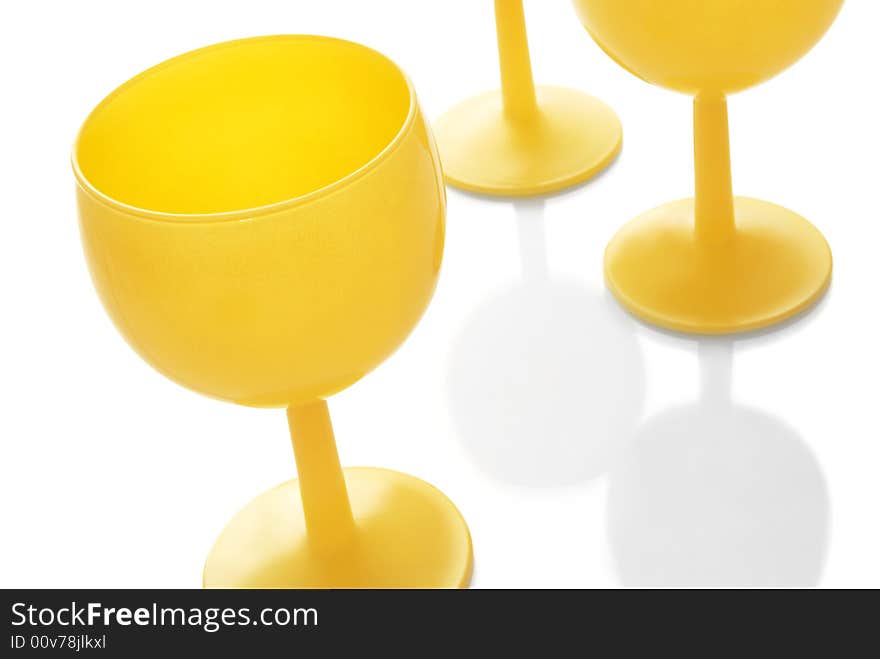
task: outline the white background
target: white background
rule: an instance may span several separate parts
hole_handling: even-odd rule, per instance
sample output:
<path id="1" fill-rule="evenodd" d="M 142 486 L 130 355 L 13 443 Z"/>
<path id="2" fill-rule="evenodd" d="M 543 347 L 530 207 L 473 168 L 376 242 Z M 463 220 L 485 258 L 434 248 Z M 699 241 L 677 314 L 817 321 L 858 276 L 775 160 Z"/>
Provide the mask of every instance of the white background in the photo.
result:
<path id="1" fill-rule="evenodd" d="M 382 368 L 330 401 L 342 460 L 346 465 L 377 465 L 409 472 L 436 484 L 457 503 L 470 525 L 475 547 L 475 587 L 607 587 L 636 584 L 880 586 L 880 422 L 878 418 L 880 243 L 880 101 L 876 89 L 880 2 L 850 0 L 827 38 L 803 61 L 777 79 L 730 100 L 736 192 L 780 203 L 805 215 L 825 233 L 835 252 L 835 280 L 829 297 L 814 313 L 782 329 L 735 342 L 704 341 L 657 332 L 623 315 L 603 289 L 600 257 L 618 226 L 646 209 L 691 194 L 691 100 L 642 83 L 608 60 L 582 29 L 568 1 L 530 0 L 526 9 L 536 79 L 590 91 L 616 108 L 625 124 L 625 153 L 608 173 L 589 185 L 539 203 L 515 204 L 450 193 L 446 258 L 436 298 L 410 340 Z M 224 523 L 254 496 L 295 474 L 283 411 L 237 407 L 189 393 L 155 373 L 129 349 L 104 313 L 89 280 L 78 238 L 69 150 L 80 122 L 105 94 L 134 74 L 168 57 L 212 42 L 267 33 L 319 33 L 353 39 L 384 51 L 410 72 L 430 118 L 470 95 L 499 85 L 491 1 L 108 1 L 46 2 L 17 0 L 0 7 L 0 182 L 2 189 L 0 384 L 0 586 L 199 587 L 203 560 Z"/>

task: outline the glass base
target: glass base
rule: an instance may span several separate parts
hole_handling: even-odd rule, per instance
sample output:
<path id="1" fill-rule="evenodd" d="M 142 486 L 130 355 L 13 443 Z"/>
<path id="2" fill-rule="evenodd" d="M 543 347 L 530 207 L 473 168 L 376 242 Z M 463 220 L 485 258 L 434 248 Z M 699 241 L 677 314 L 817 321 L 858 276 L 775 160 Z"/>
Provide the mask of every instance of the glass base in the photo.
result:
<path id="1" fill-rule="evenodd" d="M 261 495 L 235 516 L 218 538 L 205 564 L 203 583 L 207 588 L 464 588 L 470 583 L 473 561 L 470 535 L 462 516 L 449 499 L 434 487 L 414 477 L 389 470 L 373 468 L 347 468 L 344 472 L 355 523 L 355 532 L 347 543 L 330 551 L 319 549 L 309 542 L 297 480 L 289 481 Z"/>
<path id="2" fill-rule="evenodd" d="M 504 114 L 501 92 L 493 92 L 464 101 L 441 117 L 434 126 L 446 180 L 450 185 L 477 193 L 504 196 L 529 196 L 551 193 L 585 182 L 603 170 L 617 157 L 622 145 L 622 127 L 617 115 L 606 104 L 584 93 L 562 87 L 542 86 L 537 88 L 538 111 L 535 116 L 524 119 L 512 119 Z"/>
<path id="3" fill-rule="evenodd" d="M 605 276 L 610 289 L 625 308 L 647 322 L 671 330 L 697 334 L 727 334 L 753 331 L 782 322 L 809 308 L 821 298 L 829 286 L 832 272 L 832 255 L 826 240 L 814 226 L 794 212 L 768 202 L 738 197 L 735 201 L 736 230 L 725 242 L 713 243 L 697 240 L 694 230 L 694 203 L 692 199 L 673 202 L 644 214 L 623 227 L 609 244 L 605 256 Z"/>

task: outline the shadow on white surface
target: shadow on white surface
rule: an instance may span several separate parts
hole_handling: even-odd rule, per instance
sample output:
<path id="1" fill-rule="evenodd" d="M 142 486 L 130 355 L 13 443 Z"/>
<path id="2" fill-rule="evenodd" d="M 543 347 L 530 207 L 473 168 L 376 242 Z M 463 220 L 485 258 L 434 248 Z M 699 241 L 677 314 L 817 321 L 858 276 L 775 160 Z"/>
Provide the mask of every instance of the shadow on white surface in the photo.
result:
<path id="1" fill-rule="evenodd" d="M 793 429 L 767 413 L 737 405 L 731 398 L 733 341 L 722 339 L 701 339 L 698 345 L 701 374 L 701 397 L 696 403 L 672 409 L 647 421 L 612 474 L 608 498 L 609 537 L 619 577 L 626 586 L 805 587 L 819 584 L 829 543 L 830 500 L 823 474 L 813 454 Z"/>
<path id="2" fill-rule="evenodd" d="M 450 411 L 458 437 L 477 466 L 494 479 L 514 485 L 534 487 L 564 486 L 590 480 L 604 474 L 634 431 L 642 415 L 645 393 L 644 361 L 635 333 L 635 325 L 606 294 L 592 292 L 575 281 L 550 277 L 547 261 L 543 199 L 515 202 L 524 280 L 480 304 L 452 345 L 447 382 Z"/>

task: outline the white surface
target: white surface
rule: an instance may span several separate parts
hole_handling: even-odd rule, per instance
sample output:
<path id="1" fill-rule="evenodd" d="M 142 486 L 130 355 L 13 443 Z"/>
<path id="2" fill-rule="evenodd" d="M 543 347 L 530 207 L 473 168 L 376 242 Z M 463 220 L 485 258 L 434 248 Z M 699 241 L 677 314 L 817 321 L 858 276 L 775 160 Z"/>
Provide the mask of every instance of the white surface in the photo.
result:
<path id="1" fill-rule="evenodd" d="M 786 205 L 811 219 L 829 237 L 837 268 L 832 293 L 815 313 L 781 330 L 726 346 L 658 333 L 621 314 L 602 287 L 601 258 L 606 241 L 631 216 L 691 192 L 690 99 L 643 84 L 604 56 L 579 24 L 567 1 L 526 4 L 536 78 L 590 91 L 618 109 L 627 134 L 623 156 L 609 172 L 588 186 L 540 203 L 511 204 L 449 192 L 447 249 L 440 286 L 424 320 L 401 350 L 380 369 L 331 401 L 341 457 L 346 465 L 379 465 L 415 474 L 441 487 L 459 506 L 473 530 L 476 587 L 605 587 L 642 582 L 880 586 L 880 422 L 878 416 L 880 229 L 878 202 L 880 100 L 873 82 L 880 59 L 880 2 L 850 0 L 832 31 L 812 54 L 778 79 L 730 101 L 736 192 Z M 321 33 L 350 38 L 383 50 L 410 72 L 430 117 L 472 93 L 498 86 L 491 1 L 415 2 L 405 0 L 69 2 L 4 2 L 0 11 L 0 118 L 0 178 L 3 194 L 0 450 L 1 586 L 198 587 L 204 558 L 224 523 L 255 495 L 295 474 L 283 413 L 220 403 L 183 390 L 154 372 L 129 349 L 103 312 L 87 275 L 78 236 L 68 151 L 82 118 L 105 94 L 140 70 L 180 52 L 228 38 L 279 32 Z"/>

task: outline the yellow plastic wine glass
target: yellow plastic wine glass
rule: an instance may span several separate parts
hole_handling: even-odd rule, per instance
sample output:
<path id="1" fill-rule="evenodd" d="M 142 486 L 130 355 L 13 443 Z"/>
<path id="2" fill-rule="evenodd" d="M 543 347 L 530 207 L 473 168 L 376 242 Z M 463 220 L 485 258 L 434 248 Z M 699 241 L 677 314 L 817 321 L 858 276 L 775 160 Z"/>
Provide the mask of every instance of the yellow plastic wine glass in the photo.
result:
<path id="1" fill-rule="evenodd" d="M 806 54 L 831 26 L 844 0 L 573 0 L 581 19 L 595 40 L 620 65 L 646 81 L 695 96 L 695 199 L 674 202 L 649 212 L 626 225 L 612 240 L 605 255 L 605 277 L 612 291 L 625 307 L 646 321 L 673 330 L 704 334 L 745 332 L 776 324 L 801 312 L 821 298 L 830 283 L 832 268 L 831 250 L 821 233 L 797 213 L 763 201 L 732 196 L 726 97 L 775 76 Z"/>
<path id="2" fill-rule="evenodd" d="M 439 490 L 411 476 L 381 469 L 340 469 L 325 398 L 355 382 L 390 355 L 414 327 L 433 294 L 442 258 L 446 201 L 437 153 L 410 81 L 393 62 L 367 47 L 327 37 L 274 35 L 224 43 L 187 53 L 146 71 L 112 93 L 87 117 L 72 155 L 85 253 L 100 298 L 123 336 L 142 357 L 169 378 L 198 392 L 248 406 L 286 407 L 299 477 L 263 494 L 241 511 L 223 531 L 207 559 L 203 583 L 209 587 L 463 587 L 470 581 L 472 554 L 469 532 L 456 507 Z"/>
<path id="3" fill-rule="evenodd" d="M 622 129 L 619 119 L 612 109 L 597 99 L 578 91 L 556 86 L 535 86 L 532 75 L 522 0 L 494 0 L 502 89 L 466 100 L 446 113 L 436 123 L 435 128 L 447 183 L 469 191 L 500 196 L 530 196 L 550 193 L 585 182 L 606 168 L 618 156 L 622 143 Z"/>

